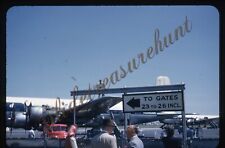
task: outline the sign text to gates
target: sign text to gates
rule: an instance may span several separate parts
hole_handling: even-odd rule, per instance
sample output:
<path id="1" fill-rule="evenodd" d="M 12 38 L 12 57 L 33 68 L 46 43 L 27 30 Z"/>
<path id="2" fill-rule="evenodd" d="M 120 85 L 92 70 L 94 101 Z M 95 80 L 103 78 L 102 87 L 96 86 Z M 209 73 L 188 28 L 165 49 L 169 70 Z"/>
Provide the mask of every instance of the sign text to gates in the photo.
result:
<path id="1" fill-rule="evenodd" d="M 123 108 L 124 112 L 142 112 L 161 111 L 183 111 L 183 95 L 181 91 L 178 91 L 174 92 L 168 92 L 141 94 L 131 94 L 123 95 Z"/>

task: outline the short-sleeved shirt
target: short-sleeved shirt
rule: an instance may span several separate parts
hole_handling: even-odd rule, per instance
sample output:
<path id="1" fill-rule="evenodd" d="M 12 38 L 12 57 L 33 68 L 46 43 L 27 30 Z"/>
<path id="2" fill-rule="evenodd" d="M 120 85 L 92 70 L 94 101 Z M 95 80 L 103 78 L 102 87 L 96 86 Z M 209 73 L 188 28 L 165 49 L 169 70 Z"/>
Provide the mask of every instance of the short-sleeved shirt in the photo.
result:
<path id="1" fill-rule="evenodd" d="M 91 148 L 117 148 L 117 144 L 116 137 L 109 134 L 105 131 L 102 131 L 102 132 L 94 137 L 91 142 Z"/>

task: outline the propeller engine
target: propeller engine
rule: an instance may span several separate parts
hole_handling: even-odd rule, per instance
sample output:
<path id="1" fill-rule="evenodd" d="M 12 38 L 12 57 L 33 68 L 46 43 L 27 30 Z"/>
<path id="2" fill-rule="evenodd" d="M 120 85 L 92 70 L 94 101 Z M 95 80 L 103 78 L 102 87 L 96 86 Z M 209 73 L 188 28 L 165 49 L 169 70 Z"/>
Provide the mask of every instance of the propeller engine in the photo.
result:
<path id="1" fill-rule="evenodd" d="M 6 126 L 9 127 L 10 127 L 10 131 L 12 132 L 12 128 L 16 127 L 14 128 L 24 127 L 25 123 L 25 119 L 26 117 L 24 107 L 25 106 L 21 103 L 9 103 L 7 104 L 6 119 L 7 117 L 6 122 Z"/>
<path id="2" fill-rule="evenodd" d="M 25 122 L 25 129 L 31 129 L 30 123 L 31 109 L 32 105 L 31 101 L 29 105 L 27 105 L 27 102 L 24 103 L 25 109 L 25 116 L 26 114 Z"/>

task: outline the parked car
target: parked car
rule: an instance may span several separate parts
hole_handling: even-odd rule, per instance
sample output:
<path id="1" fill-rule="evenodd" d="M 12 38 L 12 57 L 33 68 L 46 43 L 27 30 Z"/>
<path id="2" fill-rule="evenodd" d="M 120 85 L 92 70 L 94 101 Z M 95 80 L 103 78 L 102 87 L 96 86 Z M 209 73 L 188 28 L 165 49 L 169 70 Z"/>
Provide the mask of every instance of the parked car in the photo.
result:
<path id="1" fill-rule="evenodd" d="M 50 124 L 49 127 L 47 134 L 48 137 L 51 138 L 64 139 L 66 138 L 68 133 L 67 132 L 67 125 L 65 124 Z"/>

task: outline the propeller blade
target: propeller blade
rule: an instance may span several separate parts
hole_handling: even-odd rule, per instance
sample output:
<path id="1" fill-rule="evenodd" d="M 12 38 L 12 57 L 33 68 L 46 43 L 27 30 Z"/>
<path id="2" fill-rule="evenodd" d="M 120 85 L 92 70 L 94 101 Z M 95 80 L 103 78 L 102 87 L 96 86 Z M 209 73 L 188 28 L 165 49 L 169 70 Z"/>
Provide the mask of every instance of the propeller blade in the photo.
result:
<path id="1" fill-rule="evenodd" d="M 15 120 L 15 106 L 13 102 L 12 107 L 11 116 L 10 125 L 11 123 L 10 130 L 10 134 L 12 134 L 12 131 L 13 123 Z"/>

